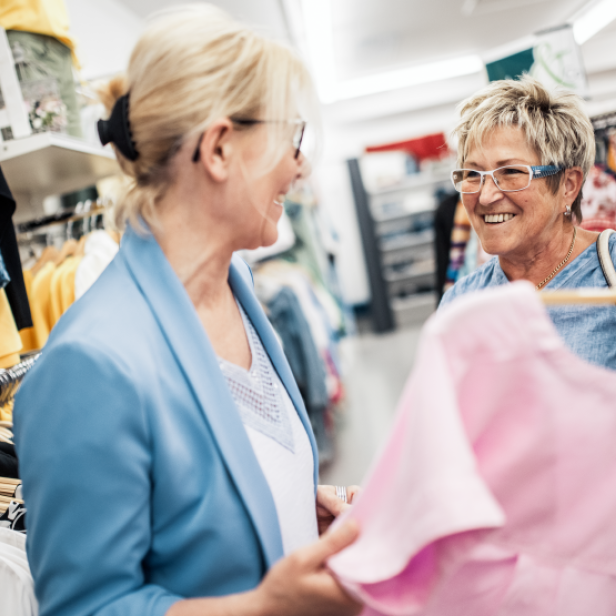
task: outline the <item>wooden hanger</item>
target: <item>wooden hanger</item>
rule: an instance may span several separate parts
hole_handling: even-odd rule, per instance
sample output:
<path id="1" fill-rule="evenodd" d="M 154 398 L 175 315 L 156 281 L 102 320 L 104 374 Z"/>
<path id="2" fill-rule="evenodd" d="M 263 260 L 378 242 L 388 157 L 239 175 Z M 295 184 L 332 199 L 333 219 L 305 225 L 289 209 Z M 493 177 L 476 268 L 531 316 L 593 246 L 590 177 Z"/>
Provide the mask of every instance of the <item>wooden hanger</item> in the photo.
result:
<path id="1" fill-rule="evenodd" d="M 11 485 L 17 486 L 22 484 L 22 483 L 21 479 L 8 478 L 4 477 L 0 477 L 0 482 Z"/>
<path id="2" fill-rule="evenodd" d="M 34 277 L 38 272 L 46 263 L 50 262 L 54 262 L 58 257 L 60 253 L 54 246 L 47 246 L 43 251 L 37 262 L 32 266 L 30 271 Z"/>
<path id="3" fill-rule="evenodd" d="M 542 291 L 539 295 L 544 304 L 549 305 L 598 304 L 616 305 L 616 289 L 586 288 L 580 288 L 578 289 L 568 289 L 552 291 Z"/>
<path id="4" fill-rule="evenodd" d="M 74 255 L 77 249 L 78 245 L 77 241 L 73 239 L 68 239 L 64 244 L 55 262 L 56 266 L 60 265 L 67 257 Z"/>

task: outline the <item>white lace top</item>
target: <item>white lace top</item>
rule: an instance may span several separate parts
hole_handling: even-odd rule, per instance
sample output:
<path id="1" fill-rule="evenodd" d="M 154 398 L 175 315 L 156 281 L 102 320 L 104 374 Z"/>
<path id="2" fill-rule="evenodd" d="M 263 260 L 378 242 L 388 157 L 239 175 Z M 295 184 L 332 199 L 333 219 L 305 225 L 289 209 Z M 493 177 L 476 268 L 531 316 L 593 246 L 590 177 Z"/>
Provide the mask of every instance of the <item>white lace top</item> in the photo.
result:
<path id="1" fill-rule="evenodd" d="M 313 475 L 314 461 L 309 439 L 290 398 L 272 365 L 258 335 L 244 311 L 239 304 L 252 355 L 252 364 L 249 371 L 219 357 L 219 363 L 239 412 L 257 458 L 270 487 L 278 515 L 285 555 L 318 539 Z"/>

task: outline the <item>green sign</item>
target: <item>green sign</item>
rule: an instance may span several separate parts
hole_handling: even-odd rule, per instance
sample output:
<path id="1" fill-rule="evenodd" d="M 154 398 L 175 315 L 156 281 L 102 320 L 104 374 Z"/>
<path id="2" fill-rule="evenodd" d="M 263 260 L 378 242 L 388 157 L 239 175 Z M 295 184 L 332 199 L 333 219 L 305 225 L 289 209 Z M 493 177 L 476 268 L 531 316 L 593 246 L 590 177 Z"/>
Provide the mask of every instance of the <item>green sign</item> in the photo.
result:
<path id="1" fill-rule="evenodd" d="M 529 74 L 537 79 L 549 88 L 559 88 L 571 90 L 584 97 L 588 95 L 586 76 L 579 48 L 574 39 L 571 26 L 564 26 L 535 35 L 538 42 L 533 47 L 486 64 L 487 73 L 490 81 L 506 79 L 518 79 L 525 74 Z"/>

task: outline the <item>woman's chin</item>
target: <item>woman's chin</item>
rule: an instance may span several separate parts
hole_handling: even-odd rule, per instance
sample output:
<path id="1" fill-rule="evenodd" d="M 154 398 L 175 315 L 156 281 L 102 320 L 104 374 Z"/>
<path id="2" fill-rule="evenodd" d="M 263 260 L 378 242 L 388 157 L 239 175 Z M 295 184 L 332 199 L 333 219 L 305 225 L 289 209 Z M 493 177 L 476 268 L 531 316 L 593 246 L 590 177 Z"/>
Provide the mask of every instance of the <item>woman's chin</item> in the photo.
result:
<path id="1" fill-rule="evenodd" d="M 271 246 L 275 244 L 279 237 L 278 230 L 275 225 L 272 230 L 268 229 L 263 233 L 260 243 L 260 246 L 266 248 Z"/>

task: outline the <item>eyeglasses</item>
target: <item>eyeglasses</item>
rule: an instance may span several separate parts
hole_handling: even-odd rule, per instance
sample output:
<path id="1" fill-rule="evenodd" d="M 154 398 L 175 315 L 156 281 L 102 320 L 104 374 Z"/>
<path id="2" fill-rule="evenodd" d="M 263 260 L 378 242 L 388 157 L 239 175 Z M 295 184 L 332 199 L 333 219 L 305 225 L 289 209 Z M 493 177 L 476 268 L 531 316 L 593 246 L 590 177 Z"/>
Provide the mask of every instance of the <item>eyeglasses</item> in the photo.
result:
<path id="1" fill-rule="evenodd" d="M 243 126 L 250 126 L 258 124 L 262 124 L 284 122 L 291 125 L 295 125 L 295 128 L 293 138 L 293 146 L 295 149 L 294 158 L 298 159 L 300 152 L 306 126 L 306 121 L 302 120 L 263 120 L 255 119 L 231 118 L 231 121 L 236 124 Z M 192 162 L 198 162 L 200 158 L 200 148 L 204 133 L 202 133 L 199 138 L 197 145 L 192 157 Z"/>
<path id="2" fill-rule="evenodd" d="M 551 176 L 563 171 L 563 167 L 551 166 L 508 165 L 491 171 L 480 171 L 472 169 L 457 169 L 452 172 L 452 180 L 455 190 L 464 194 L 475 194 L 480 192 L 485 182 L 486 176 L 490 176 L 499 190 L 506 192 L 520 191 L 529 187 L 532 180 Z"/>

